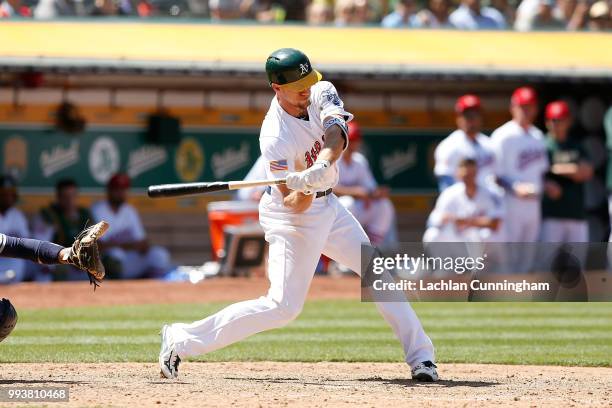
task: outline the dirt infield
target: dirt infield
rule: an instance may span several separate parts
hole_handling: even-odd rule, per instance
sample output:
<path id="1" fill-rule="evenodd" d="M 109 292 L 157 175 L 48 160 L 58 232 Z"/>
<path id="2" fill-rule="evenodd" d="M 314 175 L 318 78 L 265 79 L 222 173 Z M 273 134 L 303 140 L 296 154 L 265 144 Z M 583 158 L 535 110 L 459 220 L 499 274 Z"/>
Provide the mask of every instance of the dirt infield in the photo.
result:
<path id="1" fill-rule="evenodd" d="M 0 373 L 0 387 L 70 387 L 70 403 L 50 403 L 49 407 L 138 406 L 199 406 L 307 406 L 311 407 L 358 406 L 420 406 L 469 407 L 492 406 L 542 407 L 585 406 L 612 407 L 612 368 L 441 364 L 439 370 L 442 380 L 435 384 L 421 384 L 409 380 L 409 367 L 398 363 L 300 363 L 248 362 L 204 363 L 186 362 L 181 367 L 181 377 L 175 381 L 161 380 L 157 364 L 125 363 L 95 364 L 3 364 Z M 174 303 L 204 303 L 212 301 L 233 301 L 266 294 L 267 280 L 260 278 L 244 279 L 214 279 L 195 285 L 187 283 L 166 283 L 153 281 L 107 282 L 94 294 L 86 283 L 25 284 L 1 288 L 1 296 L 10 298 L 17 308 L 38 308 L 107 305 Z M 317 278 L 312 283 L 308 299 L 359 299 L 360 283 L 357 278 Z M 11 402 L 0 406 L 17 406 Z"/>
<path id="2" fill-rule="evenodd" d="M 70 282 L 45 284 L 27 283 L 11 286 L 0 286 L 0 297 L 7 297 L 18 308 L 40 308 L 143 304 L 207 303 L 213 301 L 237 301 L 265 295 L 268 287 L 268 280 L 260 276 L 259 278 L 217 278 L 203 281 L 197 284 L 164 282 L 151 280 L 127 281 L 106 281 L 94 292 L 87 282 Z M 356 277 L 314 277 L 309 293 L 309 299 L 360 299 L 360 280 Z"/>
<path id="3" fill-rule="evenodd" d="M 282 363 L 259 362 L 255 363 L 185 363 L 179 380 L 164 380 L 159 378 L 157 366 L 153 364 L 4 364 L 0 379 L 1 386 L 39 387 L 44 386 L 70 386 L 70 402 L 49 405 L 67 407 L 114 406 L 181 406 L 231 406 L 238 407 L 277 406 L 306 406 L 310 407 L 357 406 L 371 407 L 408 406 L 428 407 L 432 406 L 461 407 L 499 406 L 538 407 L 590 406 L 609 407 L 612 403 L 612 368 L 575 368 L 530 366 L 474 365 L 447 364 L 440 367 L 442 380 L 434 384 L 421 384 L 408 379 L 407 367 L 402 364 L 376 363 Z"/>

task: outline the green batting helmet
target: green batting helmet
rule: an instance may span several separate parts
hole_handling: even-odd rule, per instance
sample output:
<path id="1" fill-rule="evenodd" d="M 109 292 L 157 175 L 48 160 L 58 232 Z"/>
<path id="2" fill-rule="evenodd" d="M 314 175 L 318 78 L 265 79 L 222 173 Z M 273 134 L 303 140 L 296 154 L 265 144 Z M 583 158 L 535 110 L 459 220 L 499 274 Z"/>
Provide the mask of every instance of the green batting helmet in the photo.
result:
<path id="1" fill-rule="evenodd" d="M 314 70 L 307 56 L 302 52 L 296 49 L 290 48 L 283 48 L 273 52 L 268 58 L 266 62 L 266 71 L 270 85 L 277 84 L 295 91 L 300 91 L 310 87 L 321 80 L 322 76 L 318 71 Z"/>

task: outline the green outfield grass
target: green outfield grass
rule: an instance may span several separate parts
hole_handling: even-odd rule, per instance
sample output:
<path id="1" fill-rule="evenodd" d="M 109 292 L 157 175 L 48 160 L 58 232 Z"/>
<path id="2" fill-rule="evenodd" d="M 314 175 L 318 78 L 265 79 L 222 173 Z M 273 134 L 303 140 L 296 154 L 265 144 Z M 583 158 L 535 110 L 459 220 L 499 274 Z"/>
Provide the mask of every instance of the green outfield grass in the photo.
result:
<path id="1" fill-rule="evenodd" d="M 419 303 L 414 306 L 436 347 L 438 362 L 534 364 L 612 366 L 612 303 Z M 0 362 L 104 362 L 119 361 L 156 362 L 159 345 L 159 329 L 164 322 L 197 320 L 220 309 L 224 304 L 216 303 L 207 305 L 160 305 L 34 310 L 21 310 L 18 324 L 12 335 L 0 344 Z M 285 328 L 259 334 L 245 341 L 200 358 L 204 361 L 366 361 L 389 362 L 402 361 L 400 346 L 372 304 L 349 301 L 314 301 L 307 304 L 302 315 L 294 322 Z"/>

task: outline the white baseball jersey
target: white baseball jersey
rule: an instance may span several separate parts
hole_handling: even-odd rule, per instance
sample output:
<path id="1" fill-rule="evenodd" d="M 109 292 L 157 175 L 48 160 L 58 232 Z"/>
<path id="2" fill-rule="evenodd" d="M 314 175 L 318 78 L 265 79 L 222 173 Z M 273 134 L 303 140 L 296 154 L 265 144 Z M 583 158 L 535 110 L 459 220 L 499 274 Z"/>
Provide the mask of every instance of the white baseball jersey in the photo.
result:
<path id="1" fill-rule="evenodd" d="M 92 215 L 96 223 L 104 220 L 108 222 L 110 226 L 108 232 L 99 240 L 104 241 L 111 241 L 119 243 L 127 243 L 142 240 L 147 236 L 141 222 L 139 215 L 134 207 L 127 203 L 123 203 L 119 208 L 117 212 L 114 212 L 108 201 L 104 200 L 94 204 L 91 209 Z"/>
<path id="2" fill-rule="evenodd" d="M 310 104 L 307 109 L 308 119 L 299 119 L 287 113 L 280 105 L 274 96 L 261 128 L 260 135 L 260 144 L 262 155 L 265 161 L 266 173 L 269 178 L 284 178 L 290 172 L 301 171 L 313 165 L 324 145 L 324 119 L 336 115 L 342 116 L 349 122 L 354 116 L 345 111 L 343 104 L 339 97 L 335 88 L 330 82 L 321 81 L 311 87 Z M 338 166 L 334 163 L 331 168 L 330 175 L 333 187 L 338 181 Z M 278 202 L 282 202 L 282 195 L 278 189 L 272 188 L 272 196 Z"/>
<path id="3" fill-rule="evenodd" d="M 492 146 L 496 157 L 496 174 L 510 182 L 529 182 L 535 185 L 537 192 L 542 192 L 543 184 L 543 176 L 549 166 L 548 155 L 542 132 L 534 126 L 524 129 L 516 121 L 509 121 L 494 131 L 491 137 Z"/>
<path id="4" fill-rule="evenodd" d="M 476 160 L 478 167 L 478 181 L 480 185 L 490 181 L 495 171 L 495 156 L 491 144 L 490 138 L 480 132 L 474 140 L 470 139 L 463 130 L 457 129 L 447 137 L 437 146 L 434 154 L 435 160 L 434 172 L 436 176 L 449 176 L 455 179 L 458 166 L 461 160 L 468 158 Z"/>
<path id="5" fill-rule="evenodd" d="M 23 213 L 15 207 L 11 207 L 3 214 L 0 213 L 0 232 L 5 234 L 11 236 L 22 238 L 26 238 L 30 237 L 30 233 L 27 220 Z"/>
<path id="6" fill-rule="evenodd" d="M 488 189 L 482 187 L 477 188 L 476 195 L 472 198 L 468 197 L 466 193 L 466 188 L 464 183 L 458 182 L 441 192 L 438 198 L 430 219 L 432 225 L 438 227 L 442 226 L 442 217 L 446 214 L 450 214 L 456 217 L 463 218 L 469 218 L 486 216 L 495 219 L 501 219 L 503 214 L 501 208 L 497 203 L 496 199 Z"/>
<path id="7" fill-rule="evenodd" d="M 338 185 L 349 187 L 360 186 L 369 191 L 372 191 L 377 188 L 377 183 L 372 173 L 367 160 L 364 155 L 358 152 L 352 152 L 351 160 L 348 164 L 342 157 L 337 162 L 339 173 Z M 344 154 L 348 154 L 346 151 Z"/>

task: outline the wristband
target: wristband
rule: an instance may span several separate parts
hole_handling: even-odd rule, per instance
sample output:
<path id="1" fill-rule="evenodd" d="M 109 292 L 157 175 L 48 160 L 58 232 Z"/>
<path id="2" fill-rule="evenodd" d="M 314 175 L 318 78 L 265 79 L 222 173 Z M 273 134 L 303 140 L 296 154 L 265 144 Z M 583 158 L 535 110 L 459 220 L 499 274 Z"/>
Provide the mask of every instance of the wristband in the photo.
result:
<path id="1" fill-rule="evenodd" d="M 326 120 L 323 125 L 325 130 L 325 131 L 329 128 L 334 125 L 338 125 L 340 127 L 346 138 L 348 138 L 348 128 L 347 124 L 345 120 L 335 116 Z"/>
<path id="2" fill-rule="evenodd" d="M 327 160 L 320 159 L 320 160 L 315 161 L 315 164 L 322 164 L 324 168 L 329 168 L 331 165 L 331 163 Z"/>

